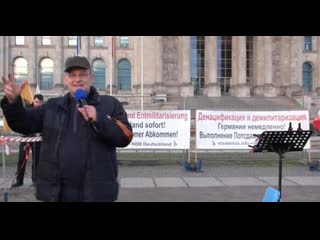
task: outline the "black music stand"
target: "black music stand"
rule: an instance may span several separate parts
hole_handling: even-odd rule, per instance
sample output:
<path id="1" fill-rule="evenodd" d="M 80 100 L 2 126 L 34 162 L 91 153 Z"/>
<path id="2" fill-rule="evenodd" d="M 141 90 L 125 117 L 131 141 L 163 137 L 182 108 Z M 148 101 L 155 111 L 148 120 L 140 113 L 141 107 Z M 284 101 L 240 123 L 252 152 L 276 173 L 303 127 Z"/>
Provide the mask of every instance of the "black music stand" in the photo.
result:
<path id="1" fill-rule="evenodd" d="M 281 198 L 282 169 L 282 160 L 286 152 L 297 151 L 302 151 L 305 145 L 309 139 L 313 131 L 265 131 L 260 135 L 258 135 L 259 141 L 255 146 L 250 146 L 254 149 L 251 151 L 255 153 L 258 152 L 276 152 L 279 156 L 279 182 L 278 189 L 280 193 L 279 202 Z"/>

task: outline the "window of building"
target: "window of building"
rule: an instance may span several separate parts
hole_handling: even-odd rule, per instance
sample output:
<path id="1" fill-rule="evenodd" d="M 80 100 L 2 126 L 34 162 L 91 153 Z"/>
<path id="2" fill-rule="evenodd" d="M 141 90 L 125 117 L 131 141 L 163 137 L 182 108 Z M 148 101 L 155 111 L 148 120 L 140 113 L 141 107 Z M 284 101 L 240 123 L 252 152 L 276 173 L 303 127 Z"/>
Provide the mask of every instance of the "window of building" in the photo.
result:
<path id="1" fill-rule="evenodd" d="M 14 62 L 14 78 L 17 84 L 21 84 L 24 81 L 28 79 L 28 64 L 26 59 L 22 57 L 18 57 Z"/>
<path id="2" fill-rule="evenodd" d="M 230 84 L 230 80 L 232 76 L 232 36 L 218 36 L 217 39 L 217 72 L 218 82 L 220 83 L 221 89 L 221 95 L 225 95 L 229 94 Z"/>
<path id="3" fill-rule="evenodd" d="M 77 36 L 69 36 L 68 39 L 68 46 L 77 46 Z"/>
<path id="4" fill-rule="evenodd" d="M 104 40 L 103 37 L 104 36 L 95 36 L 95 39 L 94 44 L 96 47 L 100 47 L 103 46 L 104 41 L 102 40 Z"/>
<path id="5" fill-rule="evenodd" d="M 304 50 L 307 51 L 312 51 L 312 36 L 305 36 L 304 39 Z"/>
<path id="6" fill-rule="evenodd" d="M 131 66 L 130 62 L 126 59 L 121 59 L 120 61 L 119 59 L 117 70 L 118 68 L 118 89 L 124 91 L 130 91 L 131 89 Z"/>
<path id="7" fill-rule="evenodd" d="M 128 48 L 129 46 L 129 40 L 128 36 L 121 36 L 120 39 L 120 48 Z"/>
<path id="8" fill-rule="evenodd" d="M 16 36 L 15 39 L 15 44 L 18 45 L 25 45 L 25 36 Z"/>
<path id="9" fill-rule="evenodd" d="M 201 95 L 204 87 L 204 55 L 205 45 L 204 36 L 191 36 L 191 46 L 190 51 L 191 51 L 190 55 L 191 62 L 190 66 L 191 70 L 191 81 L 193 85 L 194 89 L 194 95 Z"/>
<path id="10" fill-rule="evenodd" d="M 303 86 L 304 90 L 307 90 L 305 91 L 311 92 L 312 90 L 312 66 L 309 62 L 305 62 L 303 65 Z"/>
<path id="11" fill-rule="evenodd" d="M 44 58 L 40 63 L 40 89 L 47 90 L 53 89 L 54 85 L 54 65 L 53 61 L 49 58 Z"/>
<path id="12" fill-rule="evenodd" d="M 42 36 L 42 45 L 47 46 L 52 44 L 51 36 Z"/>
<path id="13" fill-rule="evenodd" d="M 248 86 L 252 86 L 253 82 L 252 79 L 253 81 L 253 36 L 247 36 L 246 39 L 246 81 L 248 85 Z"/>
<path id="14" fill-rule="evenodd" d="M 105 64 L 103 60 L 99 59 L 98 59 L 93 62 L 93 67 L 94 81 L 93 83 L 95 88 L 99 90 L 105 90 L 106 76 Z"/>

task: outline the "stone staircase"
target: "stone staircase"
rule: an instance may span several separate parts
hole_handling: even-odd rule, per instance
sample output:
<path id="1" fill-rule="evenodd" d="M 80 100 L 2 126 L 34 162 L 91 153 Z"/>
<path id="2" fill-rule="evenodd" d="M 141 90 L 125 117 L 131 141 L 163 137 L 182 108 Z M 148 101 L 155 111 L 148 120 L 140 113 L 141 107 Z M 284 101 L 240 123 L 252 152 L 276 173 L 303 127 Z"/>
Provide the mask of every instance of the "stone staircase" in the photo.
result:
<path id="1" fill-rule="evenodd" d="M 204 96 L 200 96 L 196 97 L 190 97 L 184 98 L 180 100 L 178 108 L 181 109 L 191 109 L 214 110 L 225 110 L 256 111 L 275 111 L 298 110 L 305 110 L 305 108 L 295 100 L 291 98 L 285 96 L 268 98 L 262 97 L 235 97 L 229 96 L 213 97 L 209 98 Z"/>
<path id="2" fill-rule="evenodd" d="M 320 110 L 320 97 L 318 96 L 304 95 L 300 95 L 302 96 L 295 96 L 293 97 L 300 105 L 309 110 L 309 115 L 310 119 L 314 119 L 318 114 L 318 113 Z"/>
<path id="3" fill-rule="evenodd" d="M 116 97 L 123 105 L 126 110 L 139 110 L 142 108 L 141 103 L 143 100 L 143 109 L 146 110 L 177 110 L 178 108 L 178 101 L 170 99 L 170 101 L 163 102 L 159 102 L 155 101 L 155 98 L 151 96 L 145 96 L 142 98 L 141 96 L 127 95 L 120 95 L 116 96 L 117 95 L 113 96 Z"/>

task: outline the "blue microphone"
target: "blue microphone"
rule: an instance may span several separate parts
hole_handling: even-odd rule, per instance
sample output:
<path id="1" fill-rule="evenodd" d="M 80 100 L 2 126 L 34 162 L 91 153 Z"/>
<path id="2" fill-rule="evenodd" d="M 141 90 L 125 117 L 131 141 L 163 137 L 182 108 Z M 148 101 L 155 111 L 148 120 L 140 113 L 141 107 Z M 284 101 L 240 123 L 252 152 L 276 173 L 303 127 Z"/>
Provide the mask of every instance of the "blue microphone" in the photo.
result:
<path id="1" fill-rule="evenodd" d="M 86 100 L 87 96 L 87 94 L 83 89 L 79 89 L 75 91 L 74 95 L 76 100 L 80 103 L 80 107 L 82 107 L 86 105 L 88 105 Z M 93 130 L 97 133 L 98 131 L 95 125 L 94 126 L 94 122 L 90 117 L 89 119 L 89 123 Z M 88 116 L 87 112 L 85 111 L 87 116 Z"/>
<path id="2" fill-rule="evenodd" d="M 80 107 L 83 107 L 84 105 L 88 105 L 86 100 L 87 96 L 87 94 L 83 89 L 79 89 L 75 91 L 74 95 L 76 100 L 80 103 Z"/>

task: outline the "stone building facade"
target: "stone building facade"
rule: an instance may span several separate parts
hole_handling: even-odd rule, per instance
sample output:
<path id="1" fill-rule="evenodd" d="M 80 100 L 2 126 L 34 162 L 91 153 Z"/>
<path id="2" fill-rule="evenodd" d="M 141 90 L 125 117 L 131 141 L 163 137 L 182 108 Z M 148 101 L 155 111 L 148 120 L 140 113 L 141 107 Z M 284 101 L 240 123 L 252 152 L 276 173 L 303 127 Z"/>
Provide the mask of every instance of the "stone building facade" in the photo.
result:
<path id="1" fill-rule="evenodd" d="M 98 61 L 96 69 L 101 93 L 116 95 L 141 95 L 141 90 L 145 96 L 157 94 L 164 94 L 168 96 L 196 96 L 219 97 L 225 95 L 240 97 L 262 96 L 268 97 L 303 95 L 316 96 L 320 95 L 320 75 L 319 71 L 320 61 L 320 37 L 316 36 L 142 36 L 0 36 L 0 76 L 11 73 L 18 77 L 25 77 L 33 87 L 39 85 L 43 94 L 60 94 L 64 90 L 63 79 L 63 69 L 64 63 L 67 58 L 76 54 L 88 57 L 93 66 Z M 26 64 L 23 70 L 18 70 L 17 58 Z M 81 46 L 77 54 L 76 50 L 79 42 L 75 40 L 81 40 Z M 44 65 L 43 59 L 48 60 L 51 65 Z M 25 74 L 19 75 L 16 71 L 21 71 Z M 46 85 L 41 81 L 46 81 Z"/>

